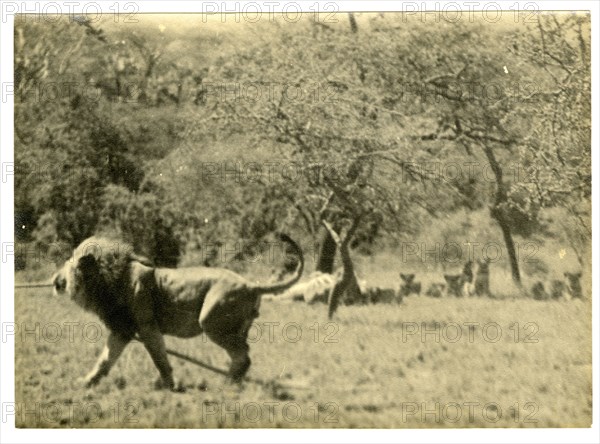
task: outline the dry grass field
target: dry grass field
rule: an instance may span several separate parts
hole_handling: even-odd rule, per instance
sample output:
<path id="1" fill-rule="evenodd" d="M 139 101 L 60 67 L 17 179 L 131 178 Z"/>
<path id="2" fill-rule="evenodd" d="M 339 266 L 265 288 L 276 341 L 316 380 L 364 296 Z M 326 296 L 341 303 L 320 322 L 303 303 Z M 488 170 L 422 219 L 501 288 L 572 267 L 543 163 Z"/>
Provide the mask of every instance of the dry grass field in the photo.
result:
<path id="1" fill-rule="evenodd" d="M 223 377 L 171 356 L 172 366 L 187 389 L 184 394 L 155 390 L 156 370 L 141 343 L 131 343 L 109 376 L 93 389 L 78 388 L 75 380 L 90 369 L 102 347 L 105 332 L 94 317 L 83 312 L 70 301 L 53 298 L 48 289 L 16 289 L 15 319 L 19 327 L 16 337 L 16 423 L 18 427 L 164 427 L 168 428 L 337 427 L 377 428 L 460 427 L 589 427 L 592 413 L 591 319 L 589 303 L 584 301 L 542 302 L 529 299 L 436 299 L 412 295 L 399 305 L 384 305 L 341 307 L 333 324 L 326 321 L 325 307 L 273 301 L 263 302 L 262 312 L 250 334 L 253 364 L 248 376 L 269 382 L 265 385 L 248 382 L 240 388 L 223 386 Z M 225 369 L 229 359 L 223 351 L 203 337 L 192 339 L 167 338 L 169 348 Z"/>

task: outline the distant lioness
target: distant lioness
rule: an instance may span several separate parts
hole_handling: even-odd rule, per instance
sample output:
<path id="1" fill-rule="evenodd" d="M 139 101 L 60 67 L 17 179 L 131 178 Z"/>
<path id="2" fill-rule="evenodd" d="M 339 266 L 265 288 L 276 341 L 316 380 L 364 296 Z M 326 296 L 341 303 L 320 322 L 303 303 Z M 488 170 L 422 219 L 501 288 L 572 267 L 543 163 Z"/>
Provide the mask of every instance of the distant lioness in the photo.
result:
<path id="1" fill-rule="evenodd" d="M 490 281 L 489 268 L 491 260 L 487 257 L 483 260 L 478 260 L 478 266 L 477 273 L 475 279 L 475 294 L 478 296 L 491 296 L 490 287 Z"/>
<path id="2" fill-rule="evenodd" d="M 463 274 L 448 275 L 450 274 L 444 274 L 444 278 L 447 284 L 447 292 L 449 296 L 462 297 L 463 295 Z"/>
<path id="3" fill-rule="evenodd" d="M 582 299 L 583 295 L 581 283 L 581 279 L 582 273 L 580 272 L 573 273 L 571 272 L 565 272 L 564 275 L 566 279 L 566 288 L 571 298 L 576 299 Z"/>
<path id="4" fill-rule="evenodd" d="M 250 326 L 259 313 L 261 294 L 282 292 L 298 281 L 303 271 L 304 259 L 299 247 L 288 235 L 280 234 L 278 238 L 289 245 L 289 252 L 298 257 L 295 273 L 286 282 L 270 285 L 258 285 L 229 270 L 218 268 L 195 267 L 175 269 L 155 268 L 148 261 L 133 254 L 130 246 L 104 238 L 93 237 L 84 241 L 74 250 L 73 255 L 53 277 L 54 294 L 67 294 L 81 307 L 98 315 L 110 331 L 106 344 L 93 369 L 84 377 L 83 384 L 92 386 L 108 373 L 128 343 L 135 337 L 143 343 L 160 373 L 162 386 L 173 390 L 177 389 L 165 349 L 164 334 L 188 338 L 204 333 L 213 341 L 226 350 L 232 360 L 227 379 L 237 383 L 243 378 L 251 364 L 247 336 Z"/>
<path id="5" fill-rule="evenodd" d="M 415 273 L 409 274 L 400 273 L 400 276 L 403 281 L 400 288 L 400 296 L 403 297 L 408 296 L 413 293 L 419 295 L 421 292 L 421 283 L 414 281 L 415 277 Z"/>
<path id="6" fill-rule="evenodd" d="M 426 295 L 432 297 L 438 298 L 442 297 L 443 294 L 446 287 L 447 286 L 443 283 L 431 283 L 426 292 Z"/>
<path id="7" fill-rule="evenodd" d="M 328 296 L 339 277 L 333 274 L 324 273 L 316 271 L 309 276 L 307 281 L 297 283 L 276 297 L 278 299 L 285 300 L 304 301 L 309 304 L 322 303 L 327 303 Z"/>

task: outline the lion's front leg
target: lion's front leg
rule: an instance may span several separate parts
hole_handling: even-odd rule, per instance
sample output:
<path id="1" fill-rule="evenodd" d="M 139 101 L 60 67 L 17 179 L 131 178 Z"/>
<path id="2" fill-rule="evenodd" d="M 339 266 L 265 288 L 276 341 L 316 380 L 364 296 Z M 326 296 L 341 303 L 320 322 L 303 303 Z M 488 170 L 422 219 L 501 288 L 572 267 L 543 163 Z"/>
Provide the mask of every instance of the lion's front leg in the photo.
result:
<path id="1" fill-rule="evenodd" d="M 98 383 L 103 377 L 107 375 L 128 343 L 129 343 L 129 339 L 124 338 L 120 335 L 111 332 L 108 337 L 107 341 L 94 367 L 83 379 L 83 383 L 85 387 L 90 387 Z"/>
<path id="2" fill-rule="evenodd" d="M 167 357 L 166 348 L 163 335 L 155 324 L 147 324 L 139 327 L 139 336 L 145 347 L 149 353 L 155 365 L 159 371 L 162 382 L 162 387 L 167 388 L 173 391 L 179 391 L 182 389 L 177 386 L 172 374 L 173 372 Z"/>

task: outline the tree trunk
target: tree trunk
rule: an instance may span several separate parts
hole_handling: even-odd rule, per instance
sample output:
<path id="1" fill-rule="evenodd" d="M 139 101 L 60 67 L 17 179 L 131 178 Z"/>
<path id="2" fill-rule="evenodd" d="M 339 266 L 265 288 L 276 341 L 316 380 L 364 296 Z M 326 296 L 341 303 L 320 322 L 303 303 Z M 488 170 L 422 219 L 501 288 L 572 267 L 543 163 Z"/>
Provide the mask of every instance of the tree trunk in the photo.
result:
<path id="1" fill-rule="evenodd" d="M 358 34 L 358 25 L 355 17 L 353 13 L 348 13 L 348 14 L 350 25 L 351 32 L 356 35 Z M 360 60 L 357 60 L 357 65 L 359 72 L 359 80 L 364 84 L 366 77 L 366 71 Z"/>
<path id="2" fill-rule="evenodd" d="M 346 296 L 354 300 L 358 300 L 362 297 L 356 278 L 352 261 L 349 252 L 349 244 L 359 224 L 361 217 L 356 217 L 353 221 L 351 226 L 343 240 L 326 221 L 322 221 L 329 233 L 339 248 L 342 259 L 343 266 L 342 277 L 335 285 L 331 291 L 328 298 L 328 318 L 331 319 L 342 299 L 342 295 L 346 292 Z"/>
<path id="3" fill-rule="evenodd" d="M 354 33 L 357 33 L 358 31 L 358 26 L 356 20 L 356 19 L 353 13 L 348 13 L 351 31 Z"/>
<path id="4" fill-rule="evenodd" d="M 519 269 L 518 260 L 515 248 L 514 242 L 510 228 L 504 219 L 505 218 L 501 216 L 495 218 L 499 225 L 502 231 L 507 250 L 508 255 L 511 268 L 512 276 L 513 281 L 519 285 L 521 284 L 520 270 Z"/>
<path id="5" fill-rule="evenodd" d="M 337 245 L 335 241 L 328 230 L 326 228 L 325 230 L 320 248 L 316 270 L 325 273 L 332 274 L 334 269 L 335 253 L 336 255 Z"/>
<path id="6" fill-rule="evenodd" d="M 494 154 L 493 149 L 488 146 L 484 146 L 483 149 L 486 156 L 494 173 L 496 181 L 496 189 L 495 202 L 490 210 L 490 214 L 498 223 L 502 231 L 508 255 L 513 280 L 517 285 L 521 286 L 521 279 L 518 261 L 513 238 L 509 223 L 506 219 L 505 211 L 503 207 L 508 201 L 506 188 L 503 179 L 503 172 L 501 166 L 497 161 Z"/>

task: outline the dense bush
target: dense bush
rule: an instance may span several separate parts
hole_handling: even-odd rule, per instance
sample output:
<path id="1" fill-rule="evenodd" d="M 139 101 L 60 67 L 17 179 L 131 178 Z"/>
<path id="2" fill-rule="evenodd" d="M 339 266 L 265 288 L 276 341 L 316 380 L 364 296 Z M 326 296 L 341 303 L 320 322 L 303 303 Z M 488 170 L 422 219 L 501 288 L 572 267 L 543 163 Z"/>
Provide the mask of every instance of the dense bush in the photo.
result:
<path id="1" fill-rule="evenodd" d="M 135 193 L 122 186 L 110 185 L 105 188 L 104 205 L 100 213 L 97 233 L 111 235 L 130 243 L 134 246 L 135 251 L 148 257 L 158 266 L 177 266 L 181 250 L 181 241 L 176 232 L 176 216 L 156 195 L 149 193 Z"/>

